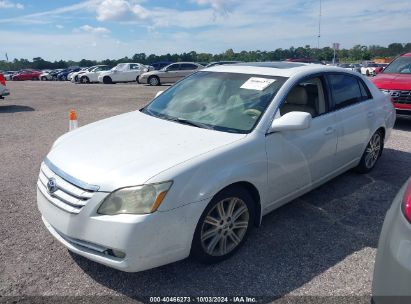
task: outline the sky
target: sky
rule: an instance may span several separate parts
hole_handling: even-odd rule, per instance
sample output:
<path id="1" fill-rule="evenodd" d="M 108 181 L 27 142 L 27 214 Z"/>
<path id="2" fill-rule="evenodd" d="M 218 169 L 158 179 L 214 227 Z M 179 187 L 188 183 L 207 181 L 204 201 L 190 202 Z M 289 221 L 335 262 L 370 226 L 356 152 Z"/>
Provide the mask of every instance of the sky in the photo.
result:
<path id="1" fill-rule="evenodd" d="M 7 52 L 10 61 L 14 58 L 22 58 L 31 59 L 37 56 L 47 60 L 113 59 L 132 56 L 136 53 L 156 54 L 179 53 L 194 51 L 217 54 L 231 48 L 236 52 L 255 50 L 271 50 L 309 45 L 316 48 L 317 43 L 320 0 L 47 0 L 0 0 L 0 60 L 4 59 Z M 411 0 L 322 0 L 321 34 L 320 47 L 331 46 L 334 41 L 340 43 L 342 48 L 349 48 L 355 45 L 387 45 L 394 42 L 411 42 Z"/>

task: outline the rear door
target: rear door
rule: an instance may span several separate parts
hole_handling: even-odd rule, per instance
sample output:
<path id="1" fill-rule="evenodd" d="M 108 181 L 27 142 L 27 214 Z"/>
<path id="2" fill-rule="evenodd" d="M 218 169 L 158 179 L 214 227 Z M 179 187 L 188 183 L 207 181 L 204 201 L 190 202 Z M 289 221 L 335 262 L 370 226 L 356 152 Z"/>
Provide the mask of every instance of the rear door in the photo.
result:
<path id="1" fill-rule="evenodd" d="M 348 167 L 357 162 L 362 155 L 370 133 L 369 125 L 369 121 L 375 118 L 375 114 L 372 105 L 372 98 L 370 93 L 360 78 L 355 76 L 341 73 L 335 73 L 327 75 L 334 109 L 336 114 L 338 133 L 337 158 L 336 161 L 339 168 Z"/>
<path id="2" fill-rule="evenodd" d="M 198 68 L 198 66 L 194 64 L 186 63 L 182 63 L 180 69 L 179 77 L 178 81 L 179 80 L 195 72 Z"/>

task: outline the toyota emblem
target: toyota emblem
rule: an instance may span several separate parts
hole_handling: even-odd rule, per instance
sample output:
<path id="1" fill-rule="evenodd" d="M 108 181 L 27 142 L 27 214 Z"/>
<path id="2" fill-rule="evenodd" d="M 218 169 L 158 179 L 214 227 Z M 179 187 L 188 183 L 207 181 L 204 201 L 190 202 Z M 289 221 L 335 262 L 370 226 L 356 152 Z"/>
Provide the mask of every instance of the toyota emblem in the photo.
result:
<path id="1" fill-rule="evenodd" d="M 50 194 L 55 192 L 58 188 L 57 189 L 57 184 L 55 178 L 50 178 L 47 183 L 47 189 Z"/>

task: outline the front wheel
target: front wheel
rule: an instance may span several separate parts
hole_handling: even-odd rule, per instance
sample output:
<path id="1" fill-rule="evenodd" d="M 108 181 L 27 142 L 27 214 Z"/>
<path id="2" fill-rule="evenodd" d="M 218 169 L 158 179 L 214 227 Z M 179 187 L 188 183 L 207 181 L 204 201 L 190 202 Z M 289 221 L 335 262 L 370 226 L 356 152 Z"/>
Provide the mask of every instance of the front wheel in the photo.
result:
<path id="1" fill-rule="evenodd" d="M 88 77 L 86 76 L 84 76 L 80 78 L 80 83 L 85 84 L 89 83 L 90 82 Z"/>
<path id="2" fill-rule="evenodd" d="M 106 84 L 112 84 L 112 81 L 111 77 L 107 76 L 106 75 L 103 79 L 103 83 Z"/>
<path id="3" fill-rule="evenodd" d="M 203 213 L 197 225 L 193 240 L 191 251 L 192 256 L 202 262 L 207 263 L 213 263 L 221 261 L 233 255 L 240 247 L 244 242 L 251 227 L 253 222 L 254 212 L 254 203 L 250 194 L 242 188 L 238 187 L 232 187 L 224 190 L 217 194 L 211 201 Z"/>
<path id="4" fill-rule="evenodd" d="M 367 173 L 371 171 L 374 167 L 382 153 L 383 147 L 383 137 L 382 132 L 379 130 L 373 134 L 364 152 L 360 161 L 359 165 L 355 168 L 357 172 L 362 173 Z"/>
<path id="5" fill-rule="evenodd" d="M 42 76 L 41 79 L 43 81 L 47 81 L 47 78 L 44 76 Z"/>

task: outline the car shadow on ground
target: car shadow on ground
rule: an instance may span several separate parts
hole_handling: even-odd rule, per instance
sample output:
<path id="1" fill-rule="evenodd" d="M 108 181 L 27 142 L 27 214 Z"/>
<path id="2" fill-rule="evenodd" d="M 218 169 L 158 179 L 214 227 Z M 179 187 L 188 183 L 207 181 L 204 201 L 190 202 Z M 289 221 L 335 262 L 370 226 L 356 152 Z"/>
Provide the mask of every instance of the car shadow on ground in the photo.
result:
<path id="1" fill-rule="evenodd" d="M 71 255 L 78 265 L 91 277 L 101 284 L 126 296 L 139 300 L 149 296 L 264 296 L 265 301 L 271 301 L 300 287 L 350 255 L 367 247 L 376 248 L 384 217 L 396 193 L 409 176 L 410 172 L 405 169 L 407 164 L 411 163 L 411 154 L 386 148 L 375 169 L 370 174 L 360 175 L 351 171 L 344 174 L 264 217 L 262 226 L 252 231 L 247 241 L 238 253 L 226 261 L 213 265 L 203 265 L 195 261 L 188 259 L 158 268 L 138 273 L 124 273 L 98 264 L 72 253 Z"/>
<path id="2" fill-rule="evenodd" d="M 31 107 L 27 106 L 17 105 L 11 105 L 1 106 L 0 104 L 0 114 L 3 113 L 11 113 L 24 112 L 35 111 L 35 109 Z"/>
<path id="3" fill-rule="evenodd" d="M 411 117 L 408 117 L 401 116 L 397 117 L 394 127 L 395 129 L 405 131 L 411 131 Z"/>

